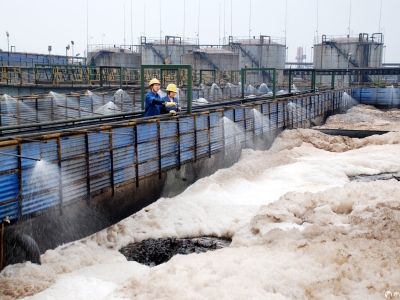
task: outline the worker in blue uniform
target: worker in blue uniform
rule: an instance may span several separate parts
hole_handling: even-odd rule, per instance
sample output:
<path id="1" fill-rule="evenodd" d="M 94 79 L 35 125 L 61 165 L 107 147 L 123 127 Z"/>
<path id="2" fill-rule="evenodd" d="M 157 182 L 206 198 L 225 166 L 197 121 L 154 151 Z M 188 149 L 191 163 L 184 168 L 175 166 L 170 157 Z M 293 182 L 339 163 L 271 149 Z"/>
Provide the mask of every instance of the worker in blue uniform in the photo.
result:
<path id="1" fill-rule="evenodd" d="M 165 110 L 171 114 L 172 115 L 176 115 L 176 111 L 180 112 L 181 111 L 181 107 L 180 106 L 177 98 L 175 97 L 178 91 L 177 86 L 174 84 L 169 84 L 166 89 L 167 93 L 167 95 L 161 99 L 164 101 L 169 105 L 165 107 Z M 175 106 L 171 106 L 174 102 Z"/>
<path id="2" fill-rule="evenodd" d="M 158 93 L 159 90 L 161 85 L 158 79 L 155 78 L 151 79 L 149 83 L 150 91 L 146 94 L 145 101 L 145 110 L 144 117 L 158 115 L 163 113 L 167 113 L 166 107 L 170 107 L 171 106 L 175 107 L 176 105 L 177 104 L 168 103 L 165 101 L 161 100 L 161 98 Z"/>

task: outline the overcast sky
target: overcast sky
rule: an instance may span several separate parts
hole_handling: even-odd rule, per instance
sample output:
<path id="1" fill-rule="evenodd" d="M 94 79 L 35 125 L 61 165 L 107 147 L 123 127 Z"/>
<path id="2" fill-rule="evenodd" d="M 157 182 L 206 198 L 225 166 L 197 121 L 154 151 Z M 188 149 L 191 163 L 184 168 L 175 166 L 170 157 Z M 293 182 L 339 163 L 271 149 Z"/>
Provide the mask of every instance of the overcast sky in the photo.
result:
<path id="1" fill-rule="evenodd" d="M 168 35 L 176 35 L 187 38 L 196 39 L 198 32 L 200 44 L 218 44 L 226 36 L 243 37 L 265 35 L 286 39 L 289 61 L 295 61 L 297 47 L 303 47 L 309 61 L 314 38 L 323 34 L 330 36 L 346 36 L 349 32 L 353 35 L 381 32 L 385 35 L 385 62 L 400 62 L 397 54 L 400 49 L 398 8 L 399 0 L 200 0 L 155 0 L 151 1 L 137 0 L 15 0 L 10 1 L 2 0 L 2 15 L 0 19 L 0 48 L 7 52 L 8 44 L 6 32 L 9 31 L 9 46 L 15 46 L 16 52 L 48 53 L 48 46 L 52 45 L 52 54 L 66 55 L 66 45 L 74 41 L 74 54 L 84 55 L 88 44 L 138 44 L 141 35 L 151 38 Z M 67 55 L 73 55 L 70 49 Z"/>

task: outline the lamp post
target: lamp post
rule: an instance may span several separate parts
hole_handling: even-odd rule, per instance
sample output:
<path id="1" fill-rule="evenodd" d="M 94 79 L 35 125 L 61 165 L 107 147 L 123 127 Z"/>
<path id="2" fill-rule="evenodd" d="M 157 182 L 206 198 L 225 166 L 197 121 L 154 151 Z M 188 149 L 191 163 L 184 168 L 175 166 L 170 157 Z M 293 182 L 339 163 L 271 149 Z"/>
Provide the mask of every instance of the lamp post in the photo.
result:
<path id="1" fill-rule="evenodd" d="M 9 34 L 7 30 L 6 32 L 7 39 L 8 45 L 8 66 L 9 64 L 9 51 L 10 53 L 9 44 Z"/>
<path id="2" fill-rule="evenodd" d="M 72 49 L 72 64 L 74 64 L 74 41 L 71 41 Z"/>
<path id="3" fill-rule="evenodd" d="M 8 44 L 8 53 L 10 51 L 9 46 L 9 33 L 10 32 L 6 31 L 7 40 Z"/>
<path id="4" fill-rule="evenodd" d="M 314 48 L 312 45 L 311 50 L 311 57 L 312 69 L 313 67 L 313 48 Z"/>
<path id="5" fill-rule="evenodd" d="M 70 48 L 70 47 L 69 43 L 66 47 L 66 64 L 68 64 L 68 56 L 67 52 Z"/>
<path id="6" fill-rule="evenodd" d="M 50 44 L 48 47 L 49 56 L 48 61 L 50 65 L 51 53 L 52 47 Z"/>

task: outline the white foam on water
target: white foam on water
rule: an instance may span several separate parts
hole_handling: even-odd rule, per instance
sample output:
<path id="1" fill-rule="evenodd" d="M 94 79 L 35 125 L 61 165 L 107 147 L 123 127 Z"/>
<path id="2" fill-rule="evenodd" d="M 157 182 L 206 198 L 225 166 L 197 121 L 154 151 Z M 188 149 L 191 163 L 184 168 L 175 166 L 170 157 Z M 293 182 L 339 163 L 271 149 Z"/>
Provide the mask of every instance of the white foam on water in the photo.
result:
<path id="1" fill-rule="evenodd" d="M 396 132 L 360 139 L 326 135 L 314 130 L 298 129 L 283 131 L 269 151 L 243 150 L 240 160 L 230 168 L 217 170 L 213 175 L 200 179 L 175 198 L 162 198 L 122 221 L 89 237 L 47 251 L 41 257 L 42 265 L 18 264 L 5 267 L 0 276 L 0 293 L 15 295 L 4 299 L 29 296 L 33 299 L 54 299 L 55 295 L 73 295 L 74 299 L 199 299 L 208 298 L 237 299 L 252 298 L 295 299 L 326 298 L 339 299 L 382 298 L 387 290 L 400 290 L 400 273 L 398 269 L 398 242 L 400 235 L 400 213 L 399 209 L 400 183 L 395 180 L 368 182 L 350 182 L 349 176 L 400 171 L 400 133 Z M 177 237 L 196 237 L 205 235 L 231 237 L 233 242 L 229 248 L 198 254 L 174 256 L 170 261 L 152 268 L 129 262 L 118 251 L 122 246 L 150 238 Z"/>

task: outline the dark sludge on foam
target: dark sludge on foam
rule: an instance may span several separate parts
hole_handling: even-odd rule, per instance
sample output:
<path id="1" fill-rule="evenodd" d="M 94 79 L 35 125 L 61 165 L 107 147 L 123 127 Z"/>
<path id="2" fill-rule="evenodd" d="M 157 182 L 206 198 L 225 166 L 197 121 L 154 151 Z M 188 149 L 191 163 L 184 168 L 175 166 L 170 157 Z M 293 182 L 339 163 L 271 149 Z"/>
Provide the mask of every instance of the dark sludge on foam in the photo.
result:
<path id="1" fill-rule="evenodd" d="M 385 173 L 370 175 L 361 175 L 349 177 L 350 181 L 366 182 L 370 182 L 378 180 L 386 180 L 395 179 L 399 181 L 400 181 L 400 172 L 395 172 L 397 173 Z"/>
<path id="2" fill-rule="evenodd" d="M 227 238 L 209 237 L 201 237 L 197 238 L 185 238 L 181 239 L 177 238 L 169 238 L 151 239 L 145 240 L 139 243 L 132 243 L 118 250 L 127 258 L 128 261 L 134 261 L 152 267 L 167 262 L 175 255 L 179 254 L 186 255 L 194 253 L 203 253 L 208 251 L 212 251 L 224 248 L 229 247 L 231 240 Z"/>

